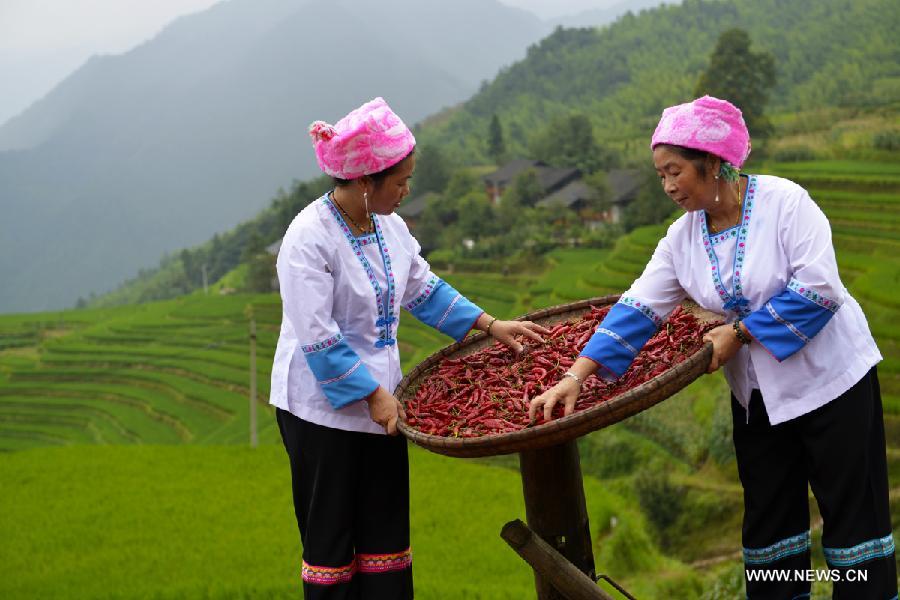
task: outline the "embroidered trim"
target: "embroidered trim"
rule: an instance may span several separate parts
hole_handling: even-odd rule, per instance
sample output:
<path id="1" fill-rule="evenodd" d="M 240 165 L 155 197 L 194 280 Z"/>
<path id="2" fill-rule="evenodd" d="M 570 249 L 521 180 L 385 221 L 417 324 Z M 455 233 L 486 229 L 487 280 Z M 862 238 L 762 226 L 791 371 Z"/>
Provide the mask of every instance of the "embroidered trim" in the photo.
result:
<path id="1" fill-rule="evenodd" d="M 651 320 L 655 324 L 657 328 L 661 326 L 663 321 L 650 306 L 632 297 L 622 296 L 617 302 L 636 309 Z"/>
<path id="2" fill-rule="evenodd" d="M 431 296 L 433 292 L 440 280 L 436 275 L 431 275 L 426 283 L 425 288 L 411 301 L 404 306 L 407 311 L 411 311 L 428 300 Z"/>
<path id="3" fill-rule="evenodd" d="M 390 325 L 394 320 L 393 316 L 395 309 L 395 284 L 388 247 L 384 241 L 384 236 L 381 227 L 380 220 L 373 213 L 372 218 L 375 228 L 375 233 L 386 274 L 388 285 L 388 296 L 385 309 L 384 318 L 387 319 L 387 335 L 386 339 L 390 339 Z"/>
<path id="4" fill-rule="evenodd" d="M 452 311 L 456 303 L 462 298 L 461 294 L 457 294 L 454 298 L 450 303 L 444 314 L 435 326 L 435 329 L 439 330 Z"/>
<path id="5" fill-rule="evenodd" d="M 849 548 L 822 548 L 828 565 L 842 567 L 856 565 L 873 559 L 889 557 L 895 552 L 895 546 L 892 533 L 882 538 L 870 540 Z"/>
<path id="6" fill-rule="evenodd" d="M 339 376 L 330 379 L 324 380 L 319 382 L 322 386 L 334 383 L 342 380 L 348 377 L 360 367 L 362 363 L 359 359 L 353 366 L 349 368 L 346 372 Z"/>
<path id="7" fill-rule="evenodd" d="M 373 214 L 372 219 L 375 226 L 374 238 L 379 246 L 379 250 L 385 269 L 388 288 L 387 292 L 383 293 L 371 266 L 362 250 L 361 238 L 356 238 L 332 201 L 331 201 L 326 193 L 321 199 L 338 223 L 355 254 L 362 265 L 375 292 L 377 308 L 379 319 L 375 326 L 382 328 L 378 337 L 383 343 L 379 347 L 390 345 L 391 337 L 390 325 L 396 320 L 393 315 L 394 305 L 394 279 L 387 247 L 383 240 L 380 224 Z M 385 296 L 389 297 L 387 302 Z M 366 242 L 366 245 L 373 242 Z"/>
<path id="8" fill-rule="evenodd" d="M 748 565 L 757 565 L 770 563 L 794 555 L 804 552 L 810 549 L 811 544 L 810 531 L 806 532 L 781 540 L 769 546 L 759 549 L 743 548 L 744 562 Z"/>
<path id="9" fill-rule="evenodd" d="M 703 243 L 711 266 L 711 272 L 715 288 L 726 310 L 731 310 L 741 316 L 746 316 L 750 314 L 749 303 L 742 295 L 741 271 L 743 267 L 746 250 L 747 233 L 749 228 L 751 214 L 755 200 L 755 194 L 757 182 L 755 174 L 748 177 L 747 187 L 745 192 L 741 222 L 736 228 L 737 239 L 733 264 L 732 287 L 732 294 L 726 290 L 721 280 L 718 259 L 713 248 L 714 244 L 710 237 L 706 222 L 705 215 L 699 219 Z"/>
<path id="10" fill-rule="evenodd" d="M 360 246 L 366 246 L 377 242 L 377 237 L 373 234 L 367 234 L 367 235 L 356 238 Z"/>
<path id="11" fill-rule="evenodd" d="M 765 306 L 772 317 L 778 322 L 788 328 L 788 329 L 805 343 L 809 343 L 810 339 L 800 331 L 791 323 L 781 317 L 768 301 Z"/>
<path id="12" fill-rule="evenodd" d="M 301 346 L 302 351 L 305 353 L 314 353 L 334 346 L 343 340 L 343 335 L 339 333 L 325 340 L 308 345 Z"/>
<path id="13" fill-rule="evenodd" d="M 399 553 L 385 554 L 357 554 L 357 559 L 360 573 L 380 573 L 401 570 L 411 567 L 412 563 L 412 558 L 411 549 L 409 548 Z"/>
<path id="14" fill-rule="evenodd" d="M 800 295 L 833 313 L 842 305 L 836 301 L 818 293 L 811 289 L 806 285 L 792 278 L 788 284 L 787 288 L 792 291 Z"/>
<path id="15" fill-rule="evenodd" d="M 721 244 L 729 239 L 737 237 L 739 228 L 736 226 L 714 235 L 710 239 L 711 244 L 714 246 Z"/>
<path id="16" fill-rule="evenodd" d="M 618 334 L 608 329 L 600 327 L 596 331 L 607 335 L 613 338 L 629 351 L 632 355 L 636 355 L 637 351 L 634 347 Z"/>
<path id="17" fill-rule="evenodd" d="M 600 362 L 595 358 L 586 355 L 582 352 L 578 357 L 584 357 L 598 365 L 598 369 L 595 374 L 604 381 L 616 381 L 620 376 L 607 366 Z"/>
<path id="18" fill-rule="evenodd" d="M 303 581 L 309 583 L 325 585 L 331 585 L 349 582 L 357 571 L 357 563 L 355 557 L 353 561 L 348 565 L 340 567 L 323 567 L 310 565 L 304 560 L 302 564 L 301 576 Z"/>

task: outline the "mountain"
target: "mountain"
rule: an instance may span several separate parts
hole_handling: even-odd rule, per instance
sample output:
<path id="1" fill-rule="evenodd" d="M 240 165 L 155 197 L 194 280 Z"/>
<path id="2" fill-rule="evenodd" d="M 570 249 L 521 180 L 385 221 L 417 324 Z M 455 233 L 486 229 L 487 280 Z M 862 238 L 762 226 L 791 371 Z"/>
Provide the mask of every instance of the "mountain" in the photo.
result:
<path id="1" fill-rule="evenodd" d="M 314 119 L 333 121 L 368 99 L 381 95 L 410 123 L 467 98 L 502 66 L 524 55 L 526 47 L 546 33 L 546 25 L 529 13 L 489 0 L 384 0 L 376 4 L 355 0 L 227 0 L 201 13 L 179 18 L 152 40 L 123 55 L 95 57 L 21 115 L 0 128 L 0 302 L 0 312 L 41 310 L 69 306 L 80 296 L 110 288 L 173 249 L 192 245 L 257 213 L 280 187 L 318 173 L 305 128 Z"/>
<path id="2" fill-rule="evenodd" d="M 795 155 L 866 159 L 890 160 L 889 150 L 873 151 L 873 131 L 884 129 L 885 142 L 897 139 L 896 116 L 900 101 L 900 40 L 890 32 L 900 27 L 900 14 L 889 0 L 854 2 L 847 0 L 758 0 L 753 3 L 688 0 L 683 6 L 670 5 L 626 15 L 604 29 L 561 29 L 529 48 L 527 57 L 502 71 L 465 103 L 427 118 L 416 131 L 420 145 L 438 147 L 458 165 L 489 165 L 493 161 L 485 155 L 487 133 L 492 114 L 497 114 L 503 124 L 507 146 L 512 156 L 529 156 L 528 140 L 556 116 L 580 112 L 590 117 L 599 142 L 615 146 L 632 165 L 648 164 L 648 139 L 664 106 L 690 99 L 699 73 L 705 68 L 719 33 L 737 24 L 751 24 L 755 51 L 765 49 L 777 56 L 778 82 L 770 103 L 780 131 L 788 137 L 772 142 L 786 142 Z M 299 209 L 327 188 L 327 181 L 316 180 L 294 186 L 264 211 L 227 233 L 168 260 L 161 268 L 144 271 L 96 304 L 105 305 L 174 297 L 202 284 L 198 265 L 207 264 L 213 281 L 237 266 L 254 233 L 267 243 L 276 240 Z M 754 160 L 762 155 L 760 145 L 755 143 Z"/>
<path id="3" fill-rule="evenodd" d="M 548 24 L 552 27 L 578 28 L 601 27 L 610 24 L 626 13 L 631 12 L 635 13 L 645 9 L 653 8 L 665 3 L 678 3 L 682 0 L 626 0 L 619 2 L 610 2 L 603 6 L 578 11 L 568 15 L 553 18 L 548 20 Z"/>
<path id="4" fill-rule="evenodd" d="M 756 0 L 752 2 L 687 0 L 681 5 L 668 5 L 625 15 L 603 29 L 558 29 L 529 49 L 525 59 L 505 69 L 463 105 L 428 119 L 420 141 L 431 142 L 469 164 L 489 163 L 483 141 L 495 113 L 503 126 L 507 150 L 513 155 L 526 155 L 529 138 L 557 117 L 579 112 L 590 117 L 599 141 L 625 151 L 630 159 L 646 161 L 649 138 L 664 106 L 691 100 L 700 74 L 706 68 L 720 33 L 739 26 L 750 33 L 754 51 L 766 50 L 775 56 L 777 83 L 771 94 L 769 112 L 837 108 L 876 111 L 900 104 L 900 13 L 894 0 Z"/>

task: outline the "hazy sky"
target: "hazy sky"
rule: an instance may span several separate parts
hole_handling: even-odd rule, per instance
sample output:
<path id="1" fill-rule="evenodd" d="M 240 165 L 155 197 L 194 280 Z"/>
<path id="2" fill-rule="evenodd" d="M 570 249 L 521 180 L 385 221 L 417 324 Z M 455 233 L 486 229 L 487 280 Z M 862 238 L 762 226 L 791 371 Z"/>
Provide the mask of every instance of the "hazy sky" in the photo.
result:
<path id="1" fill-rule="evenodd" d="M 124 52 L 151 38 L 176 17 L 203 10 L 222 0 L 0 0 L 0 126 L 41 97 L 94 54 L 116 54 Z M 499 0 L 506 4 L 530 10 L 542 18 L 550 18 L 617 4 L 621 0 Z"/>
<path id="2" fill-rule="evenodd" d="M 0 0 L 0 125 L 19 113 L 45 94 L 94 54 L 116 54 L 124 52 L 151 38 L 176 17 L 205 9 L 220 0 Z"/>

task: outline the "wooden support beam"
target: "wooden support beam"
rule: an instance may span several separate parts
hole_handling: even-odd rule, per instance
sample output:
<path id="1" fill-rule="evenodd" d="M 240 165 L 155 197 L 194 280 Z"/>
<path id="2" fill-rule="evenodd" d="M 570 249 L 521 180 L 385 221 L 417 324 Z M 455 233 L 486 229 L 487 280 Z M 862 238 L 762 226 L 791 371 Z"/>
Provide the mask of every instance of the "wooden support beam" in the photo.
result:
<path id="1" fill-rule="evenodd" d="M 537 450 L 524 451 L 519 454 L 527 523 L 529 528 L 589 578 L 594 579 L 594 562 L 578 448 L 575 439 L 558 445 Z M 556 600 L 560 598 L 553 588 L 536 573 L 535 581 L 538 600 Z"/>
<path id="2" fill-rule="evenodd" d="M 500 535 L 534 570 L 544 582 L 549 583 L 566 600 L 614 600 L 614 598 L 601 589 L 595 582 L 537 535 L 519 519 L 506 523 Z"/>

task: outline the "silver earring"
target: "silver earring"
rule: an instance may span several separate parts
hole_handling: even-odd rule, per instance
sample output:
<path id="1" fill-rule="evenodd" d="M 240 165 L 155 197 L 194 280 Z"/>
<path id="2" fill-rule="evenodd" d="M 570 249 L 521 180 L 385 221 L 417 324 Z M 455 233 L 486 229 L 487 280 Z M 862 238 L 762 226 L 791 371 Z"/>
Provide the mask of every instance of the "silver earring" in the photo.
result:
<path id="1" fill-rule="evenodd" d="M 720 199 L 719 200 L 718 184 L 719 176 L 718 173 L 715 177 L 716 192 L 715 203 L 719 203 Z"/>

